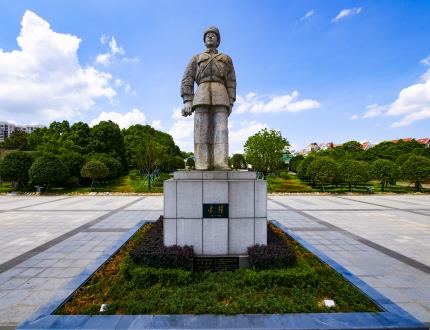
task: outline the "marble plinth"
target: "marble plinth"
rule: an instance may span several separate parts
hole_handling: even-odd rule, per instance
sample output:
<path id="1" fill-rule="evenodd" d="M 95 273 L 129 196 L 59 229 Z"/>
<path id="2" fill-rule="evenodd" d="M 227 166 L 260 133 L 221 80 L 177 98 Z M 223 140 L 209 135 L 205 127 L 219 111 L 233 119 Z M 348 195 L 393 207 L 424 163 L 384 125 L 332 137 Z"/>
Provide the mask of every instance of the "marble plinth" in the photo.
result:
<path id="1" fill-rule="evenodd" d="M 255 172 L 241 171 L 199 171 L 179 171 L 174 173 L 174 178 L 164 182 L 164 242 L 165 246 L 176 245 L 192 245 L 196 255 L 214 256 L 219 255 L 247 255 L 247 248 L 255 244 L 267 244 L 267 188 L 266 181 L 256 179 Z M 204 217 L 203 205 L 228 205 L 228 217 Z"/>

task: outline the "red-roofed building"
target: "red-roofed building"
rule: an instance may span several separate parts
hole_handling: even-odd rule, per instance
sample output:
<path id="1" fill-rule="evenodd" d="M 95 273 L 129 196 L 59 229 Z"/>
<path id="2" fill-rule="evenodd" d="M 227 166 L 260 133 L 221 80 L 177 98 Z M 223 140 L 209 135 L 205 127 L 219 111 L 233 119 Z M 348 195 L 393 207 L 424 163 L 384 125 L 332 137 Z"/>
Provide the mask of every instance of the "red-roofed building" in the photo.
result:
<path id="1" fill-rule="evenodd" d="M 425 145 L 425 147 L 429 148 L 430 146 L 430 138 L 420 138 L 422 139 L 418 139 L 417 142 L 418 142 Z"/>

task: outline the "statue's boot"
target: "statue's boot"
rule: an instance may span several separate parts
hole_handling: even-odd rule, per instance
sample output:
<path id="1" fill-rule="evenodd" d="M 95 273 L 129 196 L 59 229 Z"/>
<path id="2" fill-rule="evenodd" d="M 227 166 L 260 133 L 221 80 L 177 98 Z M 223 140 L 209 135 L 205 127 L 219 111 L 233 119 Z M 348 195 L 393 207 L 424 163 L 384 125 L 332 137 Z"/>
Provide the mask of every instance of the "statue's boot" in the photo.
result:
<path id="1" fill-rule="evenodd" d="M 210 110 L 212 110 L 213 130 L 213 168 L 216 170 L 229 170 L 228 161 L 228 109 L 224 106 L 215 106 Z"/>

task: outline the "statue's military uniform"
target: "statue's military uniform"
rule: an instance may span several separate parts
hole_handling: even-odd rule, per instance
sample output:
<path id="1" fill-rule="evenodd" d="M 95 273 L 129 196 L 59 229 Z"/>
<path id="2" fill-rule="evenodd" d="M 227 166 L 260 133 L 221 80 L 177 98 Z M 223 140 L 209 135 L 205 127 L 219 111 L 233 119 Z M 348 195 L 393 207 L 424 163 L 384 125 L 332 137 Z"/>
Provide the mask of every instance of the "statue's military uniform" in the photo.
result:
<path id="1" fill-rule="evenodd" d="M 193 108 L 199 106 L 224 106 L 230 109 L 236 98 L 236 79 L 233 64 L 231 59 L 228 55 L 207 50 L 204 52 L 193 57 L 187 67 L 182 80 L 181 89 L 181 95 L 184 101 L 193 101 Z M 197 92 L 194 96 L 194 81 L 198 86 Z"/>
<path id="2" fill-rule="evenodd" d="M 194 145 L 195 163 L 196 169 L 206 170 L 213 169 L 228 169 L 228 118 L 236 98 L 236 79 L 233 64 L 231 59 L 227 54 L 218 53 L 216 49 L 209 49 L 204 52 L 193 57 L 186 68 L 181 85 L 181 96 L 184 102 L 192 102 L 192 108 L 195 113 L 194 124 Z M 215 28 L 209 28 L 204 35 L 209 32 L 215 32 L 220 40 L 219 31 Z M 196 94 L 194 96 L 194 83 L 196 82 L 198 86 Z"/>

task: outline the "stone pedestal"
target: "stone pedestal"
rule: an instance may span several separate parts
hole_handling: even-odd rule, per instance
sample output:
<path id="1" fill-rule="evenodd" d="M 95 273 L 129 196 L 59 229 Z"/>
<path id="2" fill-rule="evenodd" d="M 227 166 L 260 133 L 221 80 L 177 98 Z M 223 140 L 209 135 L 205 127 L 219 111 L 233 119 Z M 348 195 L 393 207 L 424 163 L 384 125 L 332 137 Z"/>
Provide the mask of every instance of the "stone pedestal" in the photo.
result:
<path id="1" fill-rule="evenodd" d="M 164 242 L 165 246 L 176 245 L 192 245 L 196 255 L 204 256 L 247 255 L 247 248 L 255 244 L 267 244 L 267 186 L 265 180 L 257 180 L 254 172 L 242 171 L 179 171 L 174 173 L 174 178 L 164 182 Z"/>

